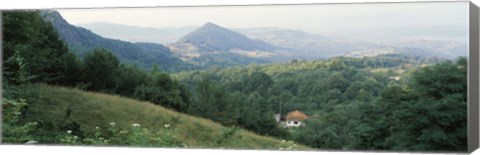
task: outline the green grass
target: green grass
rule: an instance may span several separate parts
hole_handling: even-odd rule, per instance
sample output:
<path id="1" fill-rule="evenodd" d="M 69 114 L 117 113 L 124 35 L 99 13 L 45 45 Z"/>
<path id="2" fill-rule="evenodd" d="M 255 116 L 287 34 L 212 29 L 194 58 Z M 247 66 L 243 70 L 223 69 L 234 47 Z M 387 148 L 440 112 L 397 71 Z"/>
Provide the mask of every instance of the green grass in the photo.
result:
<path id="1" fill-rule="evenodd" d="M 158 131 L 164 129 L 166 124 L 170 125 L 169 129 L 174 137 L 191 148 L 216 148 L 253 149 L 273 149 L 286 148 L 293 145 L 293 142 L 282 142 L 282 140 L 265 136 L 260 136 L 248 131 L 241 129 L 237 130 L 233 136 L 230 136 L 219 145 L 217 141 L 222 135 L 227 128 L 218 123 L 214 122 L 210 120 L 179 113 L 148 102 L 140 101 L 119 96 L 84 91 L 77 89 L 52 86 L 41 84 L 37 84 L 26 87 L 30 90 L 34 90 L 34 95 L 27 98 L 28 108 L 25 113 L 24 119 L 29 122 L 37 122 L 44 127 L 37 129 L 35 137 L 49 137 L 41 134 L 65 133 L 67 129 L 63 127 L 65 124 L 74 122 L 78 124 L 80 131 L 86 134 L 94 134 L 96 126 L 102 129 L 110 128 L 110 122 L 115 122 L 117 128 L 124 129 L 132 128 L 132 124 L 137 123 L 151 131 Z M 301 150 L 310 150 L 311 148 L 301 145 L 294 147 Z M 37 140 L 42 144 L 42 139 Z"/>

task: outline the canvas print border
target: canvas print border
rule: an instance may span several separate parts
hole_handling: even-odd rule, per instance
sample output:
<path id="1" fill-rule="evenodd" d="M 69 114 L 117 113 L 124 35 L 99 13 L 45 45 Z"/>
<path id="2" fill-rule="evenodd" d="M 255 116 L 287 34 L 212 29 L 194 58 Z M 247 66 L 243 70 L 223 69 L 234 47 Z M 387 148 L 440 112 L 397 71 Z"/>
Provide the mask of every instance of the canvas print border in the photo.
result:
<path id="1" fill-rule="evenodd" d="M 477 23 L 476 28 L 475 25 L 474 25 L 472 30 L 472 25 L 473 24 L 475 24 L 474 20 L 478 21 L 478 16 L 476 16 L 475 18 L 475 11 L 477 12 L 476 14 L 478 15 L 478 8 L 473 8 L 472 3 L 470 6 L 471 10 L 470 17 L 470 40 L 469 45 L 470 49 L 469 62 L 469 93 L 476 91 L 478 95 L 478 87 L 472 87 L 472 83 L 474 86 L 476 81 L 478 86 L 478 67 L 476 69 L 472 66 L 478 66 L 478 51 L 475 53 L 473 49 L 478 49 L 478 45 L 479 44 L 472 44 L 472 40 L 477 40 L 476 42 L 478 43 L 478 36 L 472 35 L 472 31 L 473 29 L 474 32 L 477 27 L 476 31 L 478 32 L 478 22 L 475 23 Z M 478 104 L 476 104 L 476 105 L 471 102 L 475 103 L 475 99 L 477 103 L 478 103 L 478 96 L 477 98 L 473 95 L 469 95 L 469 109 L 468 107 L 469 113 L 469 152 L 470 152 L 476 149 L 473 148 L 478 148 L 478 138 L 477 139 L 473 138 L 471 138 L 472 135 L 478 137 L 478 120 L 473 119 L 478 117 L 478 110 L 476 114 L 475 112 L 475 106 L 477 107 L 476 109 L 478 109 Z M 472 122 L 477 124 L 477 128 L 474 127 L 476 126 L 472 126 Z M 472 65 L 472 63 L 476 63 L 475 62 L 477 63 Z M 471 80 L 473 79 L 477 79 L 477 80 Z M 472 60 L 476 60 L 477 61 L 472 61 Z M 472 118 L 472 114 L 474 115 Z M 474 76 L 477 75 L 476 77 Z M 476 133 L 477 135 L 474 134 Z"/>

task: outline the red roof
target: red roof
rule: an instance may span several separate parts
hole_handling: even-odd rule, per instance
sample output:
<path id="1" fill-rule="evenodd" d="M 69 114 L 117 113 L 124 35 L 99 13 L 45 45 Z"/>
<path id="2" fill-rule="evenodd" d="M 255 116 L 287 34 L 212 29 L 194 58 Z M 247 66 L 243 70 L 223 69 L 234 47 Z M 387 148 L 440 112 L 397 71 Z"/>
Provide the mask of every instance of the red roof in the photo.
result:
<path id="1" fill-rule="evenodd" d="M 303 121 L 309 118 L 308 117 L 308 116 L 302 112 L 297 110 L 294 111 L 289 113 L 288 113 L 286 117 L 286 120 L 290 120 Z"/>

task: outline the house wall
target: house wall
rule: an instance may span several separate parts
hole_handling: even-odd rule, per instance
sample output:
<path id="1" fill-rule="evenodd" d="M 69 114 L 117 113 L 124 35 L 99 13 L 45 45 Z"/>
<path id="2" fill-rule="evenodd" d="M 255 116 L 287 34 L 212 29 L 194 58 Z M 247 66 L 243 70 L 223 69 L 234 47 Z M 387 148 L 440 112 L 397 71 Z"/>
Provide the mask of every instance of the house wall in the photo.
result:
<path id="1" fill-rule="evenodd" d="M 286 126 L 289 127 L 298 127 L 303 124 L 302 123 L 301 121 L 290 120 L 287 120 L 286 122 Z M 297 122 L 296 124 L 294 123 Z"/>

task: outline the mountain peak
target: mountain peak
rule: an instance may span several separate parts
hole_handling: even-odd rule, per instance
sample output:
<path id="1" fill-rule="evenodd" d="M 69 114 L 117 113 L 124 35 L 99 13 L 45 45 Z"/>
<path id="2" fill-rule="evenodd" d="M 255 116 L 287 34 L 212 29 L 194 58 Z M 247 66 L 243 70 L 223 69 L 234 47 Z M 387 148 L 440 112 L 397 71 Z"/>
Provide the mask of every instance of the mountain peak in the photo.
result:
<path id="1" fill-rule="evenodd" d="M 210 27 L 212 26 L 221 27 L 211 22 L 208 22 L 204 24 L 203 27 Z"/>
<path id="2" fill-rule="evenodd" d="M 54 24 L 59 22 L 63 22 L 67 23 L 66 22 L 63 18 L 58 11 L 54 10 L 43 10 L 39 12 L 41 13 L 40 14 L 44 19 L 45 20 L 49 22 L 52 22 Z"/>
<path id="3" fill-rule="evenodd" d="M 178 44 L 190 43 L 196 46 L 205 51 L 228 51 L 232 49 L 251 50 L 273 50 L 274 48 L 273 46 L 261 41 L 253 40 L 239 33 L 226 28 L 220 26 L 210 22 L 207 22 L 201 27 L 191 32 L 176 42 Z"/>
<path id="4" fill-rule="evenodd" d="M 227 29 L 223 27 L 218 25 L 211 22 L 208 22 L 206 23 L 196 30 L 199 30 L 197 31 L 207 30 L 207 31 L 211 30 L 218 31 L 222 31 L 227 30 Z"/>

